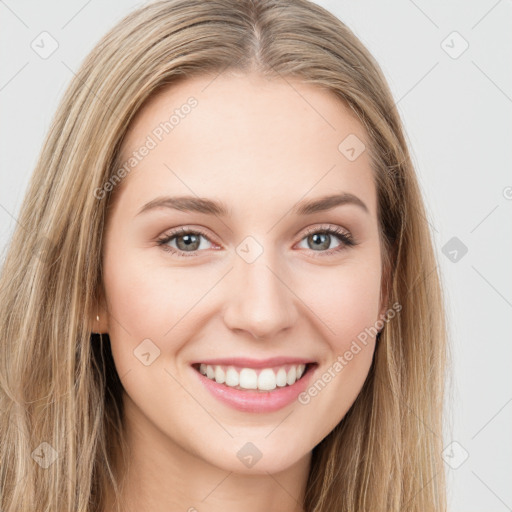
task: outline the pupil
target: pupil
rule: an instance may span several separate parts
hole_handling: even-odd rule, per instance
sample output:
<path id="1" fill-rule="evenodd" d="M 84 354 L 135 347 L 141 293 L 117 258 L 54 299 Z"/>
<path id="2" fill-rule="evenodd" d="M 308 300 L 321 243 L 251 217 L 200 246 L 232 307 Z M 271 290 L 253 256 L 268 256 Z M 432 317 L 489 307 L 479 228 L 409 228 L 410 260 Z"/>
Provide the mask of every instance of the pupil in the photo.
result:
<path id="1" fill-rule="evenodd" d="M 191 248 L 196 249 L 198 246 L 199 242 L 199 238 L 197 235 L 191 234 L 185 234 L 187 235 L 183 235 L 177 239 L 177 243 L 178 247 L 180 245 L 180 241 L 183 241 L 185 250 L 186 249 L 190 249 Z"/>
<path id="2" fill-rule="evenodd" d="M 311 235 L 311 237 L 316 245 L 313 246 L 317 248 L 327 249 L 329 245 L 329 235 L 324 233 L 317 233 L 313 235 Z M 319 237 L 324 237 L 324 241 L 322 243 L 322 239 Z"/>

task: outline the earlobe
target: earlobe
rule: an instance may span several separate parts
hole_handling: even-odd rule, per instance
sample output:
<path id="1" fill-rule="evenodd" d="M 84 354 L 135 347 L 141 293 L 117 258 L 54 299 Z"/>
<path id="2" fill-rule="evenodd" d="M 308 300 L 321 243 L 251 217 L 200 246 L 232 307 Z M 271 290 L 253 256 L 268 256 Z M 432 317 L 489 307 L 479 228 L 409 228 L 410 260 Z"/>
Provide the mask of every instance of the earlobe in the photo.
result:
<path id="1" fill-rule="evenodd" d="M 95 320 L 94 318 L 93 324 L 92 333 L 97 334 L 108 334 L 108 320 L 106 316 L 106 315 L 97 314 Z"/>
<path id="2" fill-rule="evenodd" d="M 379 319 L 387 318 L 387 313 L 389 309 L 390 295 L 391 282 L 390 281 L 390 272 L 389 268 L 386 263 L 383 268 L 382 278 L 381 283 L 381 287 L 380 302 L 381 308 L 379 312 Z"/>
<path id="3" fill-rule="evenodd" d="M 108 317 L 107 310 L 105 302 L 104 294 L 100 291 L 100 295 L 96 302 L 97 306 L 93 310 L 92 317 L 93 315 L 92 326 L 92 332 L 98 334 L 108 334 L 109 330 Z"/>
<path id="4" fill-rule="evenodd" d="M 379 319 L 384 319 L 387 317 L 388 305 L 389 304 L 385 304 L 381 309 L 379 313 Z"/>
<path id="5" fill-rule="evenodd" d="M 381 291 L 380 304 L 381 306 L 379 312 L 378 321 L 383 324 L 377 334 L 376 339 L 378 342 L 380 338 L 385 327 L 386 321 L 388 314 L 389 307 L 388 302 L 389 302 L 387 282 L 385 282 L 383 286 Z"/>

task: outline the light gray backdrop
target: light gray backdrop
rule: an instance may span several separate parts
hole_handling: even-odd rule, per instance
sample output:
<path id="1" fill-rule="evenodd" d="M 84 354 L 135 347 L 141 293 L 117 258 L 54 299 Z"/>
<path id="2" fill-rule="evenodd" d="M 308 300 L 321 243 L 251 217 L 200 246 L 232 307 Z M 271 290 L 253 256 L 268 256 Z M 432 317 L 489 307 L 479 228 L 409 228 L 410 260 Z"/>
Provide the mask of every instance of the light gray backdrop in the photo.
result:
<path id="1" fill-rule="evenodd" d="M 427 205 L 447 297 L 453 364 L 452 395 L 445 406 L 449 413 L 444 455 L 448 475 L 450 511 L 483 512 L 512 510 L 512 389 L 511 382 L 512 242 L 511 221 L 512 199 L 511 149 L 512 77 L 512 0 L 453 1 L 395 0 L 391 2 L 322 0 L 317 3 L 331 10 L 354 31 L 377 59 L 387 77 L 404 122 Z M 0 248 L 2 256 L 13 230 L 25 190 L 50 121 L 67 84 L 94 43 L 123 16 L 144 2 L 107 0 L 31 1 L 0 0 Z"/>

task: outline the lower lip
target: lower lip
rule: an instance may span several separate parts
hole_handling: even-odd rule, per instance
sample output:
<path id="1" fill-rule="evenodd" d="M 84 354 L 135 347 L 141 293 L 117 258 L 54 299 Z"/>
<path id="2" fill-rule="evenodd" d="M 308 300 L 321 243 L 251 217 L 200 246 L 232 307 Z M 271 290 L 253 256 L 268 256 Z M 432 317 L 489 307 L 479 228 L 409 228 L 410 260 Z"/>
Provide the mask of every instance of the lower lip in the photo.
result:
<path id="1" fill-rule="evenodd" d="M 255 413 L 264 413 L 276 411 L 285 407 L 297 399 L 298 395 L 306 389 L 317 364 L 309 368 L 307 372 L 297 381 L 293 385 L 289 385 L 269 391 L 249 390 L 240 390 L 221 384 L 208 378 L 193 368 L 192 369 L 206 388 L 215 398 L 231 407 L 241 411 Z"/>

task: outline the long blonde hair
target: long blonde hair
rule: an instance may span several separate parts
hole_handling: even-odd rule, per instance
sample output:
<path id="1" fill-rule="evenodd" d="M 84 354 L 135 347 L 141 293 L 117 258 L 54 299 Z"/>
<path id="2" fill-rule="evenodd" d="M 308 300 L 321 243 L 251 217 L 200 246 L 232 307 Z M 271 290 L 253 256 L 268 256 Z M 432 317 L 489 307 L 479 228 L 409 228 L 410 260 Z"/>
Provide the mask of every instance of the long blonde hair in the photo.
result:
<path id="1" fill-rule="evenodd" d="M 36 165 L 3 266 L 0 282 L 0 508 L 3 512 L 36 511 L 103 511 L 106 489 L 118 494 L 125 447 L 123 432 L 122 387 L 112 359 L 107 337 L 91 336 L 102 277 L 102 234 L 112 193 L 99 200 L 93 193 L 115 175 L 122 140 L 134 115 L 157 90 L 191 76 L 254 69 L 269 77 L 292 77 L 331 91 L 356 114 L 368 134 L 378 200 L 378 214 L 383 250 L 386 302 L 401 304 L 400 314 L 385 326 L 375 351 L 373 363 L 362 391 L 345 417 L 314 450 L 304 503 L 305 512 L 384 511 L 432 512 L 445 510 L 445 479 L 442 458 L 442 410 L 445 374 L 446 331 L 442 290 L 423 202 L 394 101 L 379 66 L 353 33 L 330 12 L 306 0 L 170 0 L 152 3 L 129 14 L 100 41 L 85 60 L 62 99 Z"/>

